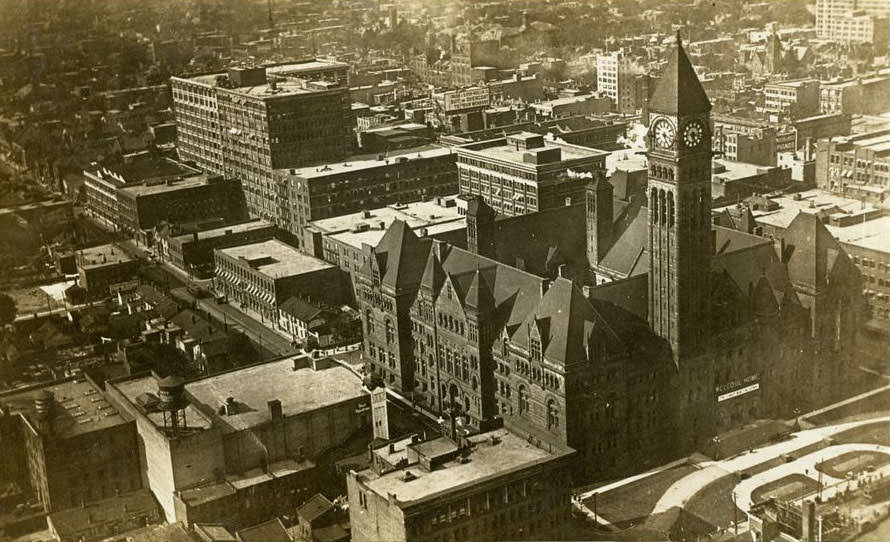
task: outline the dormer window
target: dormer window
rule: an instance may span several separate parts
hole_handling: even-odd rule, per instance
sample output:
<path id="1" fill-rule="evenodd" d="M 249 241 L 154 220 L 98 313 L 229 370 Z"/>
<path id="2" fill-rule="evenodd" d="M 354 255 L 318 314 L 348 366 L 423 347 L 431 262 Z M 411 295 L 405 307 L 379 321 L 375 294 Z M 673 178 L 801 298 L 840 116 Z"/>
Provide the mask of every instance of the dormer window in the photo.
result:
<path id="1" fill-rule="evenodd" d="M 542 346 L 540 340 L 536 338 L 530 338 L 530 348 L 531 360 L 539 362 L 542 360 Z"/>

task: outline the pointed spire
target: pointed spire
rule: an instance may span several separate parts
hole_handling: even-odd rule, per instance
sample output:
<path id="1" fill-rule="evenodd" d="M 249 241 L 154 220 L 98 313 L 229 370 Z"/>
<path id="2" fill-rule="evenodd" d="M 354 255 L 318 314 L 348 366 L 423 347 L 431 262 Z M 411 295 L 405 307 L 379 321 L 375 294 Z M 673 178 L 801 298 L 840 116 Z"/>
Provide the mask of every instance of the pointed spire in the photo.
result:
<path id="1" fill-rule="evenodd" d="M 667 65 L 661 77 L 656 83 L 655 91 L 649 103 L 649 110 L 656 113 L 663 113 L 681 115 L 688 115 L 709 112 L 711 108 L 711 104 L 687 55 L 682 45 L 682 40 L 678 31 L 677 36 L 677 43 L 669 55 Z"/>

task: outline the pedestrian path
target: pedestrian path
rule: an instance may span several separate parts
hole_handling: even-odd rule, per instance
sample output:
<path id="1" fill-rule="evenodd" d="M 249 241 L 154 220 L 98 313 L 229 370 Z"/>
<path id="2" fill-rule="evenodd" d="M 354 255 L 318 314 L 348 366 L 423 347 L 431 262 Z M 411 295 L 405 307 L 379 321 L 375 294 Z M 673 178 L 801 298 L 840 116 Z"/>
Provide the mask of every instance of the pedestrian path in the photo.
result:
<path id="1" fill-rule="evenodd" d="M 800 418 L 802 419 L 806 419 L 841 407 L 864 399 L 880 393 L 887 393 L 890 389 L 890 384 L 868 391 L 858 395 L 819 409 L 807 413 Z M 886 376 L 864 368 L 860 368 L 867 372 L 871 372 L 879 376 Z"/>

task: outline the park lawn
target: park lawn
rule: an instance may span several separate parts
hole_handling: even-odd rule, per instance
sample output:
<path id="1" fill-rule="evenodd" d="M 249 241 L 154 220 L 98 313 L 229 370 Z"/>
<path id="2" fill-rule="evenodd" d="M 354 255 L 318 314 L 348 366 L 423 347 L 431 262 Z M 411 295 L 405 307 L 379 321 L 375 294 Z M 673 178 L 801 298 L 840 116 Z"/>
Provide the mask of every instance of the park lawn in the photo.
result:
<path id="1" fill-rule="evenodd" d="M 764 484 L 753 491 L 751 496 L 752 502 L 757 503 L 762 502 L 773 496 L 786 500 L 795 500 L 805 495 L 815 492 L 819 486 L 816 480 L 808 476 L 798 473 L 794 473 L 768 483 Z"/>
<path id="2" fill-rule="evenodd" d="M 695 467 L 688 465 L 680 465 L 641 479 L 598 495 L 597 500 L 597 513 L 618 527 L 624 529 L 643 522 L 651 512 L 657 502 L 668 488 L 674 483 L 695 471 Z M 584 501 L 585 506 L 593 512 L 593 496 Z"/>
<path id="3" fill-rule="evenodd" d="M 874 444 L 890 446 L 890 422 L 885 421 L 862 425 L 836 434 L 832 437 L 834 442 L 838 444 L 857 443 Z"/>
<path id="4" fill-rule="evenodd" d="M 852 451 L 840 455 L 817 465 L 816 468 L 829 476 L 839 479 L 844 479 L 847 473 L 851 472 L 856 475 L 871 468 L 879 467 L 890 463 L 890 455 L 879 452 L 867 451 Z"/>

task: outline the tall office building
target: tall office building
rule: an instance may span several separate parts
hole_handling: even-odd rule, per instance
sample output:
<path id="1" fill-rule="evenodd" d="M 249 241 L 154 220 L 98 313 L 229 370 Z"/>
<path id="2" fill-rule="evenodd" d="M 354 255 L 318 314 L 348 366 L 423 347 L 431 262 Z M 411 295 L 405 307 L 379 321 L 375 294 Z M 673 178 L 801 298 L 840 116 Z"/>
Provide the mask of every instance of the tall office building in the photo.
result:
<path id="1" fill-rule="evenodd" d="M 880 51 L 886 50 L 890 33 L 890 4 L 885 0 L 817 0 L 816 15 L 816 30 L 819 38 L 850 43 L 872 43 Z"/>
<path id="2" fill-rule="evenodd" d="M 230 68 L 227 73 L 215 73 L 186 78 L 171 77 L 174 104 L 178 125 L 178 145 L 181 158 L 191 160 L 206 170 L 237 178 L 242 181 L 250 215 L 270 221 L 286 229 L 289 212 L 287 188 L 275 180 L 273 169 L 296 167 L 341 159 L 352 151 L 354 121 L 345 76 L 346 64 L 308 61 L 262 68 Z"/>
<path id="3" fill-rule="evenodd" d="M 625 54 L 623 50 L 619 50 L 610 53 L 598 55 L 596 63 L 597 71 L 597 89 L 614 101 L 616 112 L 633 114 L 639 109 L 643 108 L 648 92 L 649 77 L 645 74 L 644 70 Z"/>

